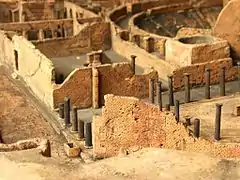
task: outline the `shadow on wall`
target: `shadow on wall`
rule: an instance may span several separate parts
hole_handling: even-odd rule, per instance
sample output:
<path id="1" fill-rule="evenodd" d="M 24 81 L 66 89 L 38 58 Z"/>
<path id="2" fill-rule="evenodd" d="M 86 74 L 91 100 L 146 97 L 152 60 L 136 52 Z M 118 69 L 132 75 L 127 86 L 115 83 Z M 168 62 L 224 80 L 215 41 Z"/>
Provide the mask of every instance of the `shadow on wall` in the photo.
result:
<path id="1" fill-rule="evenodd" d="M 71 100 L 71 104 L 76 106 L 80 108 L 88 108 L 92 106 L 92 93 L 94 87 L 98 93 L 98 103 L 100 106 L 104 104 L 104 95 L 108 94 L 112 94 L 128 96 L 132 96 L 140 98 L 144 98 L 148 96 L 148 87 L 149 78 L 158 79 L 157 71 L 153 71 L 147 74 L 143 75 L 134 75 L 131 66 L 127 63 L 119 63 L 117 64 L 108 64 L 95 67 L 99 74 L 98 79 L 99 83 L 98 87 L 92 86 L 92 68 L 86 68 L 76 69 L 67 77 L 63 83 L 59 85 L 55 85 L 53 94 L 54 102 L 54 108 L 58 107 L 58 104 L 63 102 L 65 97 L 69 96 Z"/>

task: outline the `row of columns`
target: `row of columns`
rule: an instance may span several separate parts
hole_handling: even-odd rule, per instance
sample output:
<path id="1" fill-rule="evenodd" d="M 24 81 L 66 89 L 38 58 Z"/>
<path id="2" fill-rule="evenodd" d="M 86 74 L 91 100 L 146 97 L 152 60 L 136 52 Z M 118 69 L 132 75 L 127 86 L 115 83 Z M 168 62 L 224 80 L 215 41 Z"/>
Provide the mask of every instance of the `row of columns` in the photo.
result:
<path id="1" fill-rule="evenodd" d="M 175 117 L 177 124 L 180 120 L 180 113 L 179 108 L 180 103 L 178 99 L 174 101 L 173 82 L 173 76 L 169 74 L 168 79 L 168 92 L 169 102 L 165 107 L 165 111 L 170 111 L 170 106 L 174 106 L 175 104 Z M 219 141 L 220 139 L 221 123 L 221 116 L 222 104 L 216 104 L 215 130 L 214 137 L 215 141 Z M 188 104 L 191 100 L 190 85 L 190 74 L 186 73 L 184 75 L 184 85 L 185 95 L 184 102 Z M 206 68 L 204 77 L 205 79 L 205 98 L 210 100 L 211 96 L 210 90 L 211 80 L 210 82 L 211 76 L 211 72 L 209 68 Z M 226 71 L 225 67 L 222 67 L 220 71 L 219 84 L 220 89 L 219 93 L 221 97 L 226 95 L 225 84 L 225 71 Z M 163 107 L 162 100 L 162 83 L 161 81 L 157 81 L 156 86 L 157 104 L 159 108 L 161 112 Z M 149 79 L 149 100 L 151 103 L 155 103 L 155 94 L 154 96 L 155 90 L 155 86 L 154 79 Z M 200 135 L 200 120 L 195 118 L 194 123 L 194 136 L 198 138 Z M 238 62 L 238 76 L 239 92 L 240 90 L 240 62 Z M 187 116 L 185 124 L 187 125 L 187 126 L 191 124 L 190 120 Z"/>
<path id="2" fill-rule="evenodd" d="M 64 124 L 66 128 L 70 126 L 72 126 L 72 131 L 74 132 L 78 132 L 78 137 L 80 140 L 83 139 L 85 140 L 85 147 L 87 148 L 91 148 L 92 146 L 92 123 L 90 122 L 85 122 L 81 120 L 79 120 L 78 115 L 78 109 L 75 105 L 71 110 L 70 104 L 70 99 L 69 97 L 65 97 L 64 102 L 59 104 L 59 117 L 64 120 Z M 72 110 L 72 115 L 71 117 L 71 112 Z M 85 129 L 84 127 L 85 125 Z"/>

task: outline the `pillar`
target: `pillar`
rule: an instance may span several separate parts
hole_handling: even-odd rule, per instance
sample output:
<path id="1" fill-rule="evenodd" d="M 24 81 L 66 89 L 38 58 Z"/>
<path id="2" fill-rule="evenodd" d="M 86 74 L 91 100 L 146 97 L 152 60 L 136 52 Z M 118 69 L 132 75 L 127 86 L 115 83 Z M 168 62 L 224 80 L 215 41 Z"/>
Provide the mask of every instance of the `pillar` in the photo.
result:
<path id="1" fill-rule="evenodd" d="M 170 111 L 170 104 L 166 104 L 165 106 L 165 110 L 168 111 Z"/>
<path id="2" fill-rule="evenodd" d="M 22 36 L 27 39 L 27 32 L 23 30 L 22 32 Z"/>
<path id="3" fill-rule="evenodd" d="M 206 68 L 205 73 L 205 97 L 206 99 L 210 99 L 210 68 Z"/>
<path id="4" fill-rule="evenodd" d="M 102 50 L 101 50 L 94 52 L 93 57 L 92 67 L 93 66 L 97 66 L 102 64 L 102 52 L 103 54 Z"/>
<path id="5" fill-rule="evenodd" d="M 173 86 L 173 76 L 172 75 L 168 75 L 168 88 L 169 102 L 170 106 L 174 106 L 174 101 Z"/>
<path id="6" fill-rule="evenodd" d="M 11 10 L 12 16 L 12 22 L 15 22 L 15 13 L 12 11 Z"/>
<path id="7" fill-rule="evenodd" d="M 38 34 L 38 40 L 42 41 L 43 39 L 44 41 L 44 34 L 43 29 L 39 29 Z"/>
<path id="8" fill-rule="evenodd" d="M 225 96 L 226 92 L 225 94 L 225 67 L 222 67 L 220 73 L 220 96 Z"/>
<path id="9" fill-rule="evenodd" d="M 19 1 L 18 6 L 19 12 L 18 10 L 19 14 L 19 22 L 23 22 L 23 15 L 22 17 L 23 13 L 23 8 L 22 1 Z"/>
<path id="10" fill-rule="evenodd" d="M 92 40 L 91 35 L 92 37 L 91 32 L 91 24 L 89 21 L 88 26 L 88 46 L 90 49 L 92 44 Z"/>
<path id="11" fill-rule="evenodd" d="M 78 122 L 78 137 L 79 139 L 83 139 L 84 137 L 84 122 L 80 120 Z"/>
<path id="12" fill-rule="evenodd" d="M 88 53 L 87 54 L 87 63 L 90 65 L 88 66 L 92 66 L 92 64 L 94 60 L 94 53 L 92 52 Z"/>
<path id="13" fill-rule="evenodd" d="M 216 111 L 215 126 L 215 130 L 214 139 L 218 141 L 220 140 L 221 123 L 221 114 L 222 104 L 216 104 Z"/>
<path id="14" fill-rule="evenodd" d="M 191 74 L 185 73 L 184 76 L 185 81 L 184 85 L 185 95 L 185 103 L 189 103 L 190 101 L 190 77 L 189 79 L 190 75 Z"/>
<path id="15" fill-rule="evenodd" d="M 78 131 L 78 112 L 77 114 L 78 108 L 74 106 L 72 109 L 72 130 L 74 131 Z"/>
<path id="16" fill-rule="evenodd" d="M 59 103 L 59 117 L 63 119 L 64 117 L 64 103 Z"/>
<path id="17" fill-rule="evenodd" d="M 159 81 L 157 83 L 157 101 L 160 111 L 162 111 L 162 83 L 163 82 Z"/>
<path id="18" fill-rule="evenodd" d="M 150 103 L 154 103 L 154 79 L 151 79 L 150 77 L 149 82 L 149 99 Z"/>
<path id="19" fill-rule="evenodd" d="M 95 68 L 93 68 L 92 71 L 92 84 L 93 82 L 92 89 L 93 87 L 92 92 L 92 98 L 93 108 L 98 109 L 99 107 L 99 73 L 97 69 Z"/>
<path id="20" fill-rule="evenodd" d="M 175 118 L 177 122 L 177 124 L 180 120 L 180 116 L 179 107 L 180 109 L 179 104 L 180 104 L 178 99 L 177 101 L 176 99 L 175 104 Z"/>
<path id="21" fill-rule="evenodd" d="M 92 123 L 91 122 L 87 122 L 86 125 L 86 132 L 85 143 L 85 147 L 88 148 L 92 147 Z"/>
<path id="22" fill-rule="evenodd" d="M 194 136 L 197 138 L 199 138 L 200 134 L 200 120 L 199 119 L 195 119 L 194 122 Z"/>
<path id="23" fill-rule="evenodd" d="M 65 102 L 64 105 L 64 118 L 65 126 L 68 126 L 70 123 L 70 98 L 69 97 L 65 97 L 64 102 Z"/>
<path id="24" fill-rule="evenodd" d="M 238 78 L 238 92 L 240 92 L 240 61 L 238 61 L 237 64 Z"/>
<path id="25" fill-rule="evenodd" d="M 136 56 L 135 55 L 131 55 L 131 59 L 130 64 L 132 68 L 133 74 L 135 74 L 135 66 Z"/>
<path id="26" fill-rule="evenodd" d="M 191 124 L 191 118 L 189 117 L 185 117 L 185 120 L 186 126 L 190 126 Z"/>
<path id="27" fill-rule="evenodd" d="M 149 53 L 155 52 L 154 51 L 154 39 L 150 37 L 144 37 L 145 50 Z"/>

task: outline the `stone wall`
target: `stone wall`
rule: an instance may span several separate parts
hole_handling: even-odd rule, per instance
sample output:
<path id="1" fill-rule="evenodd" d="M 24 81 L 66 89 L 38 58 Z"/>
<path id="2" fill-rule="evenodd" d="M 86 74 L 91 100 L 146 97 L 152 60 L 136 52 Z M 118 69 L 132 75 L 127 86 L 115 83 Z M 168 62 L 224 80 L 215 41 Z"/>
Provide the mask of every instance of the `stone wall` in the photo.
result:
<path id="1" fill-rule="evenodd" d="M 53 93 L 54 105 L 55 108 L 57 108 L 59 103 L 64 102 L 64 98 L 67 96 L 70 97 L 72 106 L 73 105 L 77 105 L 78 107 L 85 108 L 91 107 L 92 103 L 92 79 L 91 81 L 92 73 L 92 69 L 90 68 L 85 68 L 81 69 L 76 69 L 68 75 L 68 76 L 64 81 L 63 83 L 59 85 L 55 85 Z"/>
<path id="2" fill-rule="evenodd" d="M 73 54 L 86 53 L 96 50 L 105 50 L 110 48 L 111 40 L 109 35 L 110 33 L 109 23 L 100 22 L 98 23 L 91 24 L 90 29 L 88 25 L 83 29 L 81 31 L 78 35 L 72 37 L 53 39 L 37 42 L 34 43 L 38 49 L 48 57 L 53 57 L 72 56 Z M 90 39 L 89 37 L 90 34 Z"/>
<path id="3" fill-rule="evenodd" d="M 223 9 L 219 15 L 217 21 L 213 30 L 213 34 L 216 36 L 221 38 L 227 40 L 231 48 L 231 57 L 235 60 L 240 59 L 240 45 L 239 43 L 240 39 L 239 35 L 240 29 L 240 16 L 237 14 L 232 13 L 234 12 L 238 12 L 238 11 L 240 7 L 240 1 L 236 0 L 231 0 Z"/>
<path id="4" fill-rule="evenodd" d="M 188 66 L 192 64 L 195 64 L 202 63 L 219 59 L 229 58 L 230 56 L 230 49 L 227 41 L 213 37 L 209 36 L 193 36 L 185 38 L 187 37 L 177 39 L 168 39 L 166 43 L 166 60 L 169 62 L 174 62 L 174 64 L 176 64 L 180 67 Z"/>
<path id="5" fill-rule="evenodd" d="M 145 147 L 153 147 L 174 149 L 195 152 L 205 153 L 212 156 L 223 157 L 240 157 L 240 146 L 234 143 L 226 144 L 216 143 L 211 140 L 206 140 L 201 137 L 197 139 L 192 136 L 192 132 L 181 123 L 176 123 L 176 122 L 173 112 L 161 112 L 157 106 L 151 104 L 147 104 L 135 98 L 119 97 L 111 95 L 107 95 L 105 98 L 105 105 L 103 109 L 102 116 L 96 116 L 93 120 L 93 147 L 94 155 L 98 158 L 104 158 L 118 155 L 120 150 L 125 150 L 131 152 L 138 150 Z"/>
<path id="6" fill-rule="evenodd" d="M 23 10 L 23 14 L 25 14 L 25 21 L 31 21 L 42 20 L 46 20 L 55 19 L 54 11 L 54 7 L 52 3 L 42 2 L 32 2 L 30 3 L 23 3 L 22 6 Z"/>
<path id="7" fill-rule="evenodd" d="M 104 95 L 109 94 L 123 95 L 128 96 L 132 96 L 140 98 L 146 98 L 148 95 L 148 84 L 149 78 L 157 79 L 157 72 L 153 71 L 147 74 L 141 75 L 133 75 L 132 69 L 128 63 L 121 63 L 117 64 L 110 64 L 102 65 L 95 67 L 99 73 L 99 100 L 100 105 L 104 105 L 104 98 L 103 100 Z M 64 81 L 61 85 L 55 85 L 53 96 L 54 96 L 54 106 L 57 107 L 59 102 L 63 102 L 65 96 L 69 96 L 71 100 L 71 104 L 76 106 L 80 108 L 86 108 L 91 107 L 92 103 L 92 68 L 86 68 L 82 69 L 77 69 L 72 72 Z"/>
<path id="8" fill-rule="evenodd" d="M 51 61 L 38 50 L 35 48 L 36 47 L 24 38 L 20 36 L 13 36 L 13 40 L 14 48 L 16 51 L 18 55 L 18 62 L 19 70 L 17 70 L 17 73 L 21 76 L 22 76 L 24 80 L 38 98 L 45 103 L 48 107 L 53 107 L 53 84 L 52 84 L 55 80 L 55 76 L 54 67 Z"/>
<path id="9" fill-rule="evenodd" d="M 209 67 L 211 71 L 211 81 L 210 79 L 211 84 L 215 84 L 219 83 L 221 67 L 225 67 L 226 69 L 225 80 L 229 81 L 233 80 L 237 78 L 237 68 L 233 66 L 233 60 L 230 58 L 225 58 L 227 59 L 222 59 L 210 61 L 211 62 L 195 64 L 177 69 L 173 71 L 173 85 L 175 89 L 178 89 L 184 86 L 184 73 L 189 73 L 190 75 L 190 84 L 193 86 L 199 86 L 204 85 L 205 81 L 204 80 L 204 73 L 206 68 Z"/>
<path id="10" fill-rule="evenodd" d="M 158 71 L 159 76 L 162 81 L 167 81 L 167 75 L 172 73 L 172 72 L 175 68 L 176 67 L 172 65 L 165 61 L 161 59 L 157 56 L 149 53 L 145 50 L 139 47 L 135 44 L 124 40 L 120 37 L 121 30 L 115 28 L 114 24 L 112 23 L 111 22 L 112 48 L 113 50 L 117 52 L 117 53 L 130 60 L 131 55 L 136 55 L 137 57 L 136 61 L 136 65 L 148 70 L 152 68 L 153 68 Z"/>
<path id="11" fill-rule="evenodd" d="M 57 29 L 58 26 L 62 26 L 66 29 L 71 28 L 73 28 L 73 20 L 71 19 L 65 19 L 61 20 L 49 20 L 37 21 L 33 21 L 18 23 L 20 22 L 8 23 L 4 23 L 0 24 L 0 28 L 1 30 L 10 31 L 16 31 L 21 33 L 21 35 L 23 31 L 35 30 L 46 29 Z"/>
<path id="12" fill-rule="evenodd" d="M 148 89 L 149 87 L 148 82 L 149 78 L 152 78 L 156 80 L 158 76 L 156 71 L 151 71 L 150 73 L 143 75 L 134 75 L 131 67 L 130 64 L 126 63 L 117 63 L 119 64 L 108 65 L 104 65 L 97 67 L 100 77 L 100 85 L 99 89 L 100 93 L 100 104 L 104 105 L 104 95 L 109 94 L 122 95 L 127 96 L 131 96 L 140 98 L 144 98 L 148 97 Z"/>
<path id="13" fill-rule="evenodd" d="M 0 32 L 0 65 L 7 67 L 9 69 L 13 69 L 15 68 L 14 53 L 14 47 L 12 42 L 11 37 L 8 36 L 5 32 L 1 31 Z"/>
<path id="14" fill-rule="evenodd" d="M 52 98 L 53 88 L 52 84 L 54 81 L 54 68 L 52 62 L 43 55 L 40 51 L 35 48 L 35 46 L 21 36 L 17 36 L 15 35 L 12 37 L 8 35 L 3 32 L 0 32 L 1 45 L 0 52 L 0 65 L 7 67 L 10 72 L 15 71 L 18 75 L 22 77 L 23 79 L 33 92 L 37 98 L 43 102 L 49 107 L 53 107 L 53 96 Z"/>

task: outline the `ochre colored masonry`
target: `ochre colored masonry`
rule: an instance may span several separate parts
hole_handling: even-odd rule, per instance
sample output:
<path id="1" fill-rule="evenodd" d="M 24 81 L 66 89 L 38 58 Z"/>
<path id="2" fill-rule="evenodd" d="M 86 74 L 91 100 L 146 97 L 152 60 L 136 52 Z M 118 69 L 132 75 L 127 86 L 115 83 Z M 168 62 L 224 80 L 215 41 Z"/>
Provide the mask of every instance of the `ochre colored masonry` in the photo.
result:
<path id="1" fill-rule="evenodd" d="M 232 158 L 240 156 L 240 145 L 232 143 L 226 144 L 215 142 L 210 140 L 206 140 L 202 138 L 198 138 L 193 137 L 192 132 L 181 123 L 176 123 L 176 122 L 173 112 L 160 111 L 158 107 L 154 105 L 145 103 L 138 99 L 134 98 L 114 96 L 115 95 L 107 95 L 105 98 L 105 105 L 103 108 L 102 116 L 96 116 L 93 121 L 94 155 L 99 158 L 115 156 L 118 155 L 120 149 L 125 149 L 131 152 L 146 147 L 157 147 L 204 153 L 211 155 L 211 156 Z"/>

